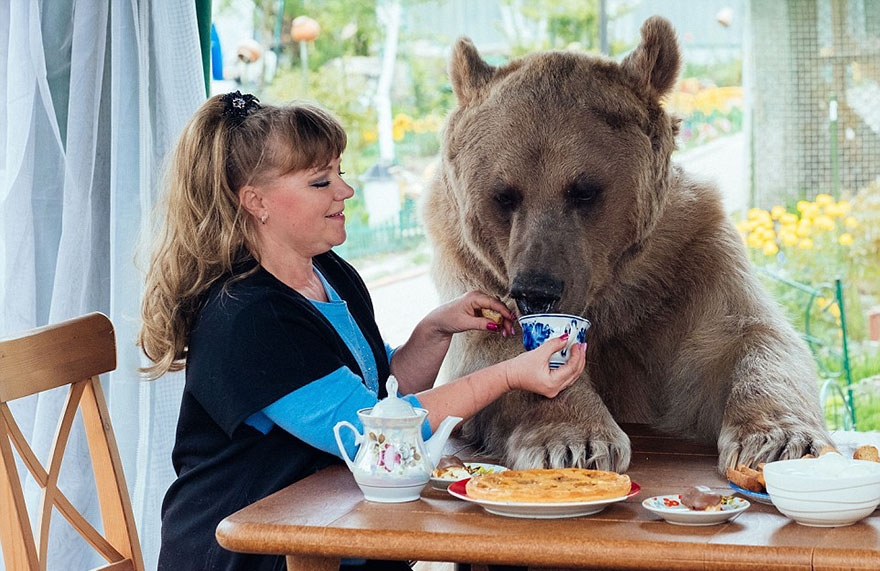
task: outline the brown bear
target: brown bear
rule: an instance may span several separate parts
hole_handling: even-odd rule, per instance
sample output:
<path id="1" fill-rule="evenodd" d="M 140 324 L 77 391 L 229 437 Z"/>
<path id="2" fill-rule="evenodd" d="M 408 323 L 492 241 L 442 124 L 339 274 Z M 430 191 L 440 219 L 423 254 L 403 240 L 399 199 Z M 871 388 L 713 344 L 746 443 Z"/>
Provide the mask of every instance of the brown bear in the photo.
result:
<path id="1" fill-rule="evenodd" d="M 618 423 L 638 422 L 693 439 L 718 442 L 719 469 L 815 453 L 830 442 L 819 401 L 818 378 L 810 351 L 757 280 L 737 231 L 726 215 L 719 192 L 708 183 L 694 180 L 670 161 L 679 124 L 660 103 L 676 82 L 681 58 L 674 30 L 667 20 L 655 16 L 642 24 L 640 44 L 621 61 L 564 50 L 531 54 L 499 67 L 486 64 L 468 38 L 458 39 L 451 56 L 450 77 L 458 105 L 448 118 L 442 140 L 441 165 L 424 201 L 425 225 L 434 250 L 432 274 L 442 300 L 476 288 L 496 295 L 523 314 L 552 311 L 582 315 L 590 319 L 586 370 L 575 384 L 552 400 L 523 392 L 511 392 L 465 424 L 461 433 L 478 448 L 514 468 L 575 466 L 624 471 L 630 462 L 630 442 Z M 440 380 L 462 375 L 522 352 L 519 339 L 468 333 L 454 340 Z"/>

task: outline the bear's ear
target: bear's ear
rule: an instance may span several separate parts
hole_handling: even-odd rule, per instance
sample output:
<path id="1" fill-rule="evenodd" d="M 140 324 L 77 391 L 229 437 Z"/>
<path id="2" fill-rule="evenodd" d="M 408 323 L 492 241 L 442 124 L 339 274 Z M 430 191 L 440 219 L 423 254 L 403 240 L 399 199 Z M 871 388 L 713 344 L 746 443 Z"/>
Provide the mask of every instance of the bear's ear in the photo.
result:
<path id="1" fill-rule="evenodd" d="M 641 34 L 641 41 L 634 51 L 625 57 L 621 63 L 623 70 L 643 89 L 650 95 L 658 99 L 667 93 L 674 85 L 678 75 L 681 62 L 680 52 L 674 29 L 669 21 L 659 16 L 653 16 L 644 22 L 640 30 Z"/>
<path id="2" fill-rule="evenodd" d="M 495 68 L 484 61 L 469 38 L 460 37 L 454 45 L 450 61 L 450 76 L 453 90 L 461 106 L 467 104 L 476 93 L 483 87 L 488 84 L 494 74 Z"/>

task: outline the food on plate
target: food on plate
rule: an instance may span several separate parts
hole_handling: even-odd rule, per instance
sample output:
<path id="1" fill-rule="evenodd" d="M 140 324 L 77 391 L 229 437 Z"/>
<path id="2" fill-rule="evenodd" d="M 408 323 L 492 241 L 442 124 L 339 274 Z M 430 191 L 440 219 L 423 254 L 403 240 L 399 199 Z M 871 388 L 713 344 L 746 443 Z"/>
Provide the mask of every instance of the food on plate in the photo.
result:
<path id="1" fill-rule="evenodd" d="M 628 475 L 607 471 L 576 468 L 550 468 L 542 469 L 511 470 L 475 476 L 466 483 L 466 492 L 469 497 L 485 500 L 507 502 L 541 503 L 584 502 L 620 498 L 630 493 L 631 483 Z"/>
<path id="2" fill-rule="evenodd" d="M 451 467 L 465 467 L 464 462 L 458 457 L 454 455 L 448 455 L 440 458 L 436 467 L 436 470 L 442 470 Z"/>
<path id="3" fill-rule="evenodd" d="M 680 495 L 681 504 L 692 510 L 699 511 L 717 511 L 721 509 L 722 503 L 722 495 L 711 491 L 707 486 L 695 486 L 688 489 Z"/>
<path id="4" fill-rule="evenodd" d="M 462 479 L 470 477 L 471 473 L 467 468 L 462 460 L 455 455 L 442 457 L 433 471 L 431 475 L 435 478 L 446 479 Z"/>
<path id="5" fill-rule="evenodd" d="M 481 308 L 481 315 L 485 318 L 489 319 L 497 325 L 501 325 L 503 321 L 503 318 L 502 314 L 494 310 L 487 308 Z"/>
<path id="6" fill-rule="evenodd" d="M 726 474 L 729 481 L 743 489 L 755 492 L 761 493 L 765 492 L 765 483 L 763 475 L 763 462 L 757 470 L 743 464 L 738 465 L 735 469 L 729 467 Z"/>
<path id="7" fill-rule="evenodd" d="M 464 462 L 455 455 L 441 457 L 436 467 L 432 473 L 432 478 L 443 480 L 461 480 L 477 475 L 507 469 L 500 466 L 475 462 Z"/>
<path id="8" fill-rule="evenodd" d="M 853 454 L 853 458 L 859 460 L 866 460 L 876 462 L 880 462 L 880 456 L 878 456 L 878 448 L 874 446 L 870 445 L 863 445 L 856 449 Z"/>

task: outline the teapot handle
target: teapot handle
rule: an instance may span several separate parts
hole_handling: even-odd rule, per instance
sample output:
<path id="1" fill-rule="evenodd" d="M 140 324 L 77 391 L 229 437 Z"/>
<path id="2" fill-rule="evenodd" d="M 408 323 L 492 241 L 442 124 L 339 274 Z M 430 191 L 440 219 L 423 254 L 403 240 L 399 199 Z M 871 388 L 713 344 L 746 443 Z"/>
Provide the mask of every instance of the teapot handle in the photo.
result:
<path id="1" fill-rule="evenodd" d="M 334 427 L 334 432 L 335 438 L 343 460 L 344 460 L 350 470 L 355 471 L 355 466 L 353 461 L 349 456 L 340 436 L 340 428 L 348 428 L 354 433 L 355 439 L 355 445 L 359 445 L 362 441 L 363 437 L 351 423 L 343 420 L 337 423 Z"/>

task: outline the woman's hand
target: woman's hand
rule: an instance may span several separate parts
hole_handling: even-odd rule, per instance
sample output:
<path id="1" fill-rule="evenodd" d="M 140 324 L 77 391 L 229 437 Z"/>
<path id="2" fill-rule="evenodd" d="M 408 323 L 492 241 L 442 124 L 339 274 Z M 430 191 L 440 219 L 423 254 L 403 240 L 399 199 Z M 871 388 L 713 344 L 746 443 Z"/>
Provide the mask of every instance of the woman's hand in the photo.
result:
<path id="1" fill-rule="evenodd" d="M 514 389 L 533 392 L 551 399 L 577 381 L 584 369 L 586 344 L 573 344 L 568 362 L 555 370 L 550 370 L 549 363 L 551 355 L 565 346 L 567 340 L 560 338 L 548 339 L 541 347 L 507 360 L 474 372 L 451 382 L 428 389 L 418 394 L 422 407 L 429 411 L 428 418 L 433 430 L 448 416 L 452 415 L 469 418 L 507 392 Z"/>
<path id="2" fill-rule="evenodd" d="M 419 322 L 407 342 L 398 348 L 391 360 L 391 371 L 399 380 L 402 392 L 419 392 L 427 389 L 435 382 L 438 372 L 447 352 L 454 334 L 466 331 L 480 331 L 499 332 L 505 337 L 514 335 L 513 323 L 515 318 L 508 307 L 498 299 L 478 291 L 472 291 L 437 307 Z M 484 309 L 491 309 L 500 314 L 503 322 L 499 326 L 480 312 Z"/>
<path id="3" fill-rule="evenodd" d="M 574 384 L 584 370 L 586 343 L 575 343 L 571 348 L 568 362 L 556 369 L 549 369 L 549 362 L 552 354 L 564 348 L 567 342 L 567 335 L 561 337 L 551 338 L 535 349 L 521 354 L 505 362 L 509 389 L 519 389 L 539 394 L 549 398 L 555 397 L 563 390 Z"/>
<path id="4" fill-rule="evenodd" d="M 471 291 L 436 308 L 423 319 L 423 323 L 429 326 L 436 332 L 445 336 L 450 336 L 455 333 L 472 330 L 493 331 L 499 332 L 505 337 L 514 335 L 514 327 L 515 317 L 507 306 L 498 299 L 478 291 Z M 502 320 L 501 324 L 496 324 L 493 320 L 484 316 L 481 311 L 485 309 L 491 310 L 501 315 Z"/>

